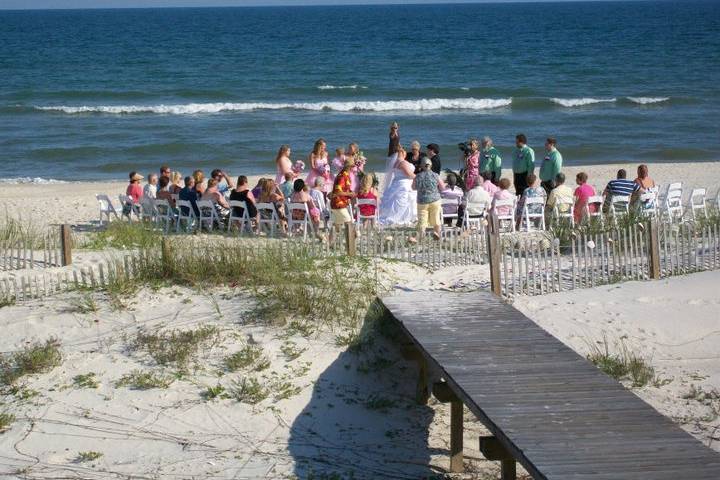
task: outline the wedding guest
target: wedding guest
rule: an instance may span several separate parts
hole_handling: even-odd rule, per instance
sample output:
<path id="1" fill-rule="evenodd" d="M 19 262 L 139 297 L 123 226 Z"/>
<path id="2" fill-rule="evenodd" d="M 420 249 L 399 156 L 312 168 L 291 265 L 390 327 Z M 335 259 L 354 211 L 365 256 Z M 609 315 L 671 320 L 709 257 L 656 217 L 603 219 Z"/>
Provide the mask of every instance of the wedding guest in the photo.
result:
<path id="1" fill-rule="evenodd" d="M 140 184 L 144 177 L 136 172 L 134 171 L 129 173 L 129 184 L 126 190 L 126 194 L 131 200 L 133 204 L 138 204 L 143 195 L 143 188 Z"/>
<path id="2" fill-rule="evenodd" d="M 315 179 L 315 184 L 309 193 L 312 200 L 316 207 L 320 211 L 321 217 L 326 223 L 330 217 L 330 213 L 327 204 L 325 189 L 326 191 L 325 178 L 319 177 Z M 333 188 L 331 184 L 329 188 Z"/>
<path id="3" fill-rule="evenodd" d="M 301 203 L 306 205 L 314 230 L 318 236 L 319 235 L 320 229 L 320 210 L 315 205 L 308 192 L 308 189 L 303 179 L 295 179 L 293 187 L 293 192 L 290 198 L 290 203 Z M 305 220 L 305 212 L 300 210 L 294 210 L 290 213 L 293 220 Z"/>
<path id="4" fill-rule="evenodd" d="M 481 175 L 485 172 L 491 172 L 490 181 L 497 185 L 501 177 L 502 163 L 502 159 L 498 150 L 494 147 L 492 139 L 488 136 L 482 138 L 481 146 L 482 144 L 481 161 L 479 169 Z M 493 192 L 488 192 L 492 195 Z"/>
<path id="5" fill-rule="evenodd" d="M 464 192 L 457 184 L 457 176 L 453 173 L 449 173 L 446 178 L 446 187 L 441 192 L 442 199 L 447 199 L 452 200 L 456 203 L 450 204 L 442 204 L 443 215 L 457 215 L 456 227 L 461 227 L 463 223 L 464 208 L 462 204 L 463 202 Z M 452 218 L 447 218 L 444 223 L 450 227 L 452 224 Z"/>
<path id="6" fill-rule="evenodd" d="M 484 217 L 492 202 L 492 197 L 482 185 L 478 183 L 471 189 L 466 192 L 465 199 L 465 207 L 468 217 L 471 218 Z M 484 173 L 492 175 L 489 171 Z"/>
<path id="7" fill-rule="evenodd" d="M 355 195 L 352 189 L 350 171 L 354 168 L 355 164 L 354 160 L 348 156 L 345 161 L 343 168 L 336 177 L 331 195 L 331 219 L 333 227 L 332 237 L 334 231 L 337 231 L 347 223 L 353 221 L 348 207 Z"/>
<path id="8" fill-rule="evenodd" d="M 183 178 L 180 172 L 176 171 L 171 174 L 171 184 L 169 188 L 170 193 L 178 195 L 179 191 L 183 188 Z"/>
<path id="9" fill-rule="evenodd" d="M 638 184 L 640 188 L 636 195 L 636 199 L 640 207 L 647 210 L 656 206 L 656 195 L 647 195 L 648 199 L 641 200 L 641 193 L 653 192 L 657 193 L 656 185 L 653 179 L 649 177 L 648 166 L 644 164 L 640 164 L 637 169 L 637 177 L 634 181 Z"/>
<path id="10" fill-rule="evenodd" d="M 546 205 L 546 213 L 549 218 L 552 215 L 557 204 L 558 213 L 569 213 L 569 209 L 574 197 L 574 193 L 571 187 L 565 185 L 566 176 L 561 172 L 556 174 L 554 181 L 555 186 L 549 193 Z M 562 202 L 558 202 L 559 199 Z"/>
<path id="11" fill-rule="evenodd" d="M 374 186 L 374 174 L 369 174 L 364 176 L 357 195 L 357 199 L 372 200 L 376 201 L 375 205 L 364 204 L 358 206 L 358 210 L 363 217 L 374 217 L 377 209 L 378 201 L 378 193 Z M 365 218 L 363 221 L 363 226 L 368 226 L 375 227 L 376 223 L 374 218 Z"/>
<path id="12" fill-rule="evenodd" d="M 432 164 L 431 170 L 436 173 L 440 175 L 442 166 L 439 151 L 439 147 L 436 143 L 431 143 L 426 146 L 427 154 L 431 160 Z"/>
<path id="13" fill-rule="evenodd" d="M 291 152 L 290 146 L 286 145 L 282 145 L 279 149 L 275 159 L 276 166 L 277 172 L 275 183 L 278 184 L 282 183 L 284 179 L 286 174 L 290 173 L 293 179 L 295 177 L 294 173 L 292 169 L 293 165 L 290 158 Z"/>
<path id="14" fill-rule="evenodd" d="M 279 188 L 285 198 L 289 198 L 293 193 L 294 177 L 292 173 L 286 173 L 284 176 L 284 182 L 278 186 Z"/>
<path id="15" fill-rule="evenodd" d="M 497 206 L 496 203 L 502 200 L 508 200 L 512 198 L 512 195 L 509 190 L 511 186 L 511 181 L 506 178 L 502 178 L 498 183 L 499 190 L 494 193 L 492 200 L 492 209 L 496 215 L 510 215 L 512 212 L 512 206 Z"/>
<path id="16" fill-rule="evenodd" d="M 589 211 L 594 214 L 597 210 L 597 205 L 595 204 L 588 205 L 588 199 L 596 194 L 596 193 L 593 187 L 587 183 L 588 177 L 587 173 L 581 172 L 576 175 L 576 182 L 578 186 L 574 192 L 575 201 L 574 214 L 574 219 L 576 223 L 580 223 L 585 212 L 585 207 L 588 206 Z"/>
<path id="17" fill-rule="evenodd" d="M 272 203 L 274 206 L 280 221 L 281 230 L 287 233 L 287 219 L 284 204 L 285 197 L 277 186 L 276 182 L 271 179 L 266 179 L 259 197 L 259 203 Z M 270 212 L 266 210 L 262 210 L 260 214 L 264 219 L 269 219 Z"/>
<path id="18" fill-rule="evenodd" d="M 317 177 L 321 177 L 325 175 L 325 171 L 329 164 L 328 161 L 327 145 L 324 139 L 320 138 L 315 143 L 312 151 L 308 157 L 308 162 L 310 166 L 310 172 L 305 181 L 306 185 L 313 186 Z"/>
<path id="19" fill-rule="evenodd" d="M 263 187 L 265 183 L 268 179 L 260 177 L 255 187 L 252 189 L 252 193 L 255 198 L 259 198 L 260 195 L 262 191 Z"/>
<path id="20" fill-rule="evenodd" d="M 481 176 L 483 181 L 482 184 L 482 188 L 486 190 L 491 197 L 499 190 L 499 187 L 495 184 L 499 182 L 498 178 L 494 184 L 493 179 L 496 173 L 489 170 L 485 170 L 487 171 L 481 172 Z"/>
<path id="21" fill-rule="evenodd" d="M 608 183 L 603 193 L 605 197 L 605 202 L 603 206 L 604 210 L 608 209 L 613 202 L 613 197 L 618 196 L 626 196 L 631 197 L 631 201 L 634 199 L 635 195 L 644 192 L 638 183 L 628 180 L 626 170 L 620 169 L 617 173 L 616 178 Z"/>
<path id="22" fill-rule="evenodd" d="M 412 184 L 412 188 L 417 191 L 417 208 L 418 220 L 417 227 L 418 235 L 422 238 L 428 225 L 433 228 L 433 235 L 438 241 L 441 237 L 442 220 L 441 209 L 441 197 L 440 193 L 445 187 L 438 174 L 431 171 L 432 161 L 428 158 L 423 158 L 420 171 L 415 177 Z"/>
<path id="23" fill-rule="evenodd" d="M 199 211 L 197 205 L 197 201 L 199 197 L 196 189 L 195 188 L 195 179 L 191 176 L 187 176 L 184 180 L 184 188 L 181 189 L 179 193 L 179 200 L 188 201 L 191 205 L 196 216 L 199 216 Z M 183 215 L 188 215 L 187 207 L 182 207 L 182 211 Z"/>
<path id="24" fill-rule="evenodd" d="M 174 210 L 175 206 L 175 200 L 169 190 L 169 183 L 170 179 L 166 176 L 160 176 L 158 183 L 158 190 L 156 194 L 156 198 L 168 201 L 169 204 Z"/>
<path id="25" fill-rule="evenodd" d="M 399 127 L 398 122 L 394 122 L 390 125 L 389 140 L 388 153 L 388 157 L 389 157 L 396 153 L 400 144 Z"/>
<path id="26" fill-rule="evenodd" d="M 546 138 L 545 146 L 546 154 L 541 165 L 539 173 L 542 186 L 548 196 L 555 187 L 555 178 L 561 171 L 563 162 L 563 158 L 557 147 L 557 140 L 553 137 Z"/>
<path id="27" fill-rule="evenodd" d="M 166 165 L 162 165 L 159 170 L 160 174 L 160 178 L 164 177 L 168 178 L 168 184 L 171 184 L 172 182 L 171 172 L 170 167 Z M 158 182 L 159 184 L 159 180 L 158 178 Z"/>
<path id="28" fill-rule="evenodd" d="M 214 178 L 210 178 L 207 183 L 207 188 L 200 199 L 211 201 L 222 223 L 226 221 L 229 214 L 229 205 L 225 197 L 220 191 L 218 187 L 218 181 Z"/>
<path id="29" fill-rule="evenodd" d="M 422 170 L 422 161 L 427 155 L 423 152 L 421 152 L 421 148 L 420 143 L 416 140 L 411 141 L 411 150 L 409 153 L 407 160 L 414 165 L 416 174 Z"/>
<path id="30" fill-rule="evenodd" d="M 534 173 L 534 167 L 535 155 L 534 150 L 527 145 L 527 138 L 523 133 L 516 135 L 516 148 L 513 154 L 513 166 L 512 164 L 514 178 L 515 192 L 517 196 L 521 196 L 526 188 L 528 187 L 527 178 L 530 173 Z"/>
<path id="31" fill-rule="evenodd" d="M 230 190 L 235 188 L 235 184 L 231 178 L 224 171 L 220 169 L 214 169 L 211 173 L 211 178 L 216 180 L 217 184 L 217 188 L 221 195 L 227 195 Z"/>
<path id="32" fill-rule="evenodd" d="M 332 162 L 332 166 L 336 173 L 337 174 L 343 169 L 345 161 L 345 149 L 338 147 L 335 151 L 335 156 Z"/>
<path id="33" fill-rule="evenodd" d="M 516 215 L 517 220 L 516 222 L 518 228 L 520 226 L 524 213 L 525 204 L 528 198 L 532 198 L 543 197 L 543 205 L 535 204 L 531 204 L 528 208 L 528 213 L 533 214 L 542 213 L 544 208 L 545 200 L 547 196 L 544 189 L 540 185 L 539 179 L 534 173 L 530 173 L 527 177 L 527 182 L 528 186 L 523 193 L 517 204 Z"/>
<path id="34" fill-rule="evenodd" d="M 465 161 L 465 186 L 467 190 L 472 189 L 478 181 L 479 173 L 479 160 L 480 156 L 479 147 L 479 142 L 475 139 L 471 139 L 469 142 L 470 152 Z"/>
<path id="35" fill-rule="evenodd" d="M 158 177 L 156 174 L 152 173 L 147 176 L 147 183 L 143 189 L 143 195 L 147 198 L 155 199 L 157 191 Z"/>
<path id="36" fill-rule="evenodd" d="M 206 188 L 206 180 L 204 174 L 202 170 L 195 170 L 192 175 L 194 179 L 195 186 L 194 187 L 199 197 L 201 197 L 204 192 Z"/>
<path id="37" fill-rule="evenodd" d="M 238 201 L 245 202 L 248 211 L 248 215 L 253 224 L 257 224 L 258 210 L 257 212 L 255 197 L 249 187 L 248 178 L 242 174 L 237 180 L 236 186 L 230 193 L 230 201 Z M 237 217 L 242 217 L 243 212 L 241 207 L 234 207 L 233 215 Z"/>

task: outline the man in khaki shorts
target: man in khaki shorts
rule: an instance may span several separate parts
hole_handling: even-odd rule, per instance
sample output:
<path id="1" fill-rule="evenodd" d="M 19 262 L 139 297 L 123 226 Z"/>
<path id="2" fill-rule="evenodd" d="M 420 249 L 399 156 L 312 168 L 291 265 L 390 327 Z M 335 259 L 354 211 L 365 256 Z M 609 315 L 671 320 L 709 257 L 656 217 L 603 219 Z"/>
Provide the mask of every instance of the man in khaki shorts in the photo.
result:
<path id="1" fill-rule="evenodd" d="M 438 174 L 431 170 L 432 162 L 427 156 L 421 162 L 421 169 L 413 181 L 412 188 L 417 191 L 418 228 L 418 235 L 422 238 L 428 225 L 433 228 L 433 236 L 437 239 L 441 238 L 442 215 L 441 202 L 441 196 L 440 192 L 445 186 Z"/>
<path id="2" fill-rule="evenodd" d="M 331 196 L 331 221 L 333 225 L 333 231 L 339 230 L 345 224 L 353 221 L 349 208 L 352 200 L 356 195 L 352 190 L 352 183 L 349 171 L 354 167 L 354 160 L 351 158 L 346 158 L 343 168 L 338 174 L 335 179 Z"/>

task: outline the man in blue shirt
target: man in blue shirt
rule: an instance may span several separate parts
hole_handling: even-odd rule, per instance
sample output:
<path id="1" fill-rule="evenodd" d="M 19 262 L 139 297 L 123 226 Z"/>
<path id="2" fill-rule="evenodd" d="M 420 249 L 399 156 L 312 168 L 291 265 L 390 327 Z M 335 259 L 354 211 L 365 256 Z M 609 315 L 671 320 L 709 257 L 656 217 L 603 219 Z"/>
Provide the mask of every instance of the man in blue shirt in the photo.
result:
<path id="1" fill-rule="evenodd" d="M 180 190 L 178 195 L 179 200 L 189 201 L 191 205 L 196 216 L 199 216 L 199 211 L 197 205 L 198 195 L 195 189 L 195 179 L 191 176 L 187 176 L 184 180 L 185 187 Z M 183 215 L 186 215 L 190 212 L 182 211 Z M 187 209 L 183 207 L 185 211 Z"/>
<path id="2" fill-rule="evenodd" d="M 611 203 L 613 196 L 627 196 L 631 197 L 640 190 L 640 186 L 635 182 L 627 179 L 627 171 L 621 168 L 617 173 L 617 177 L 615 180 L 611 180 L 607 185 L 603 193 L 605 196 L 605 203 L 604 208 L 607 209 Z"/>

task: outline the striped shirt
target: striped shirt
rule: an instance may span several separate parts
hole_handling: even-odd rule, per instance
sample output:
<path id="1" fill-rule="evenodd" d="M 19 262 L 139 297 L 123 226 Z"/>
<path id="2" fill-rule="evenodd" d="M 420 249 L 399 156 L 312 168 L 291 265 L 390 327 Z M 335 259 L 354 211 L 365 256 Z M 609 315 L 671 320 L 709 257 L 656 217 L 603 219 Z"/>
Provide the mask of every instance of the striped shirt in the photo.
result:
<path id="1" fill-rule="evenodd" d="M 639 190 L 639 185 L 631 180 L 623 179 L 616 179 L 609 182 L 606 189 L 611 195 L 616 196 L 630 196 L 635 192 Z"/>

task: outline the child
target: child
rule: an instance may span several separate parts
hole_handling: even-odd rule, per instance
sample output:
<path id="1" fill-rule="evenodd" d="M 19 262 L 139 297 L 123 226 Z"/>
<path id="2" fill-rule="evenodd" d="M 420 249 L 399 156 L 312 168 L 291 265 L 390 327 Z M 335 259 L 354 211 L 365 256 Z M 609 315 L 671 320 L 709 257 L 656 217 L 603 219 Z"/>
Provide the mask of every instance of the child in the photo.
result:
<path id="1" fill-rule="evenodd" d="M 336 174 L 340 172 L 343 168 L 345 161 L 345 153 L 343 148 L 337 148 L 335 151 L 335 157 L 332 162 L 332 166 L 334 167 Z"/>
<path id="2" fill-rule="evenodd" d="M 294 191 L 290 198 L 290 203 L 303 203 L 307 205 L 308 210 L 315 232 L 319 232 L 320 226 L 320 210 L 315 205 L 309 194 L 306 186 L 304 180 L 300 179 L 295 179 L 293 186 Z M 292 220 L 305 220 L 305 213 L 300 210 L 292 210 Z"/>
<path id="3" fill-rule="evenodd" d="M 375 175 L 372 173 L 363 176 L 361 185 L 356 198 L 359 200 L 364 199 L 368 199 L 375 200 L 376 204 L 374 205 L 359 205 L 359 214 L 365 217 L 374 217 L 377 209 L 377 203 L 378 197 L 377 192 L 374 186 L 374 181 Z M 365 218 L 363 221 L 363 226 L 368 226 L 375 227 L 375 218 Z"/>
<path id="4" fill-rule="evenodd" d="M 321 190 L 324 195 L 326 201 L 327 199 L 327 195 L 331 192 L 334 181 L 334 176 L 330 173 L 330 164 L 325 164 L 323 170 L 321 177 L 323 180 L 323 184 Z"/>
<path id="5" fill-rule="evenodd" d="M 324 179 L 321 177 L 316 177 L 314 185 L 309 193 L 314 205 L 318 210 L 323 220 L 327 222 L 330 216 L 326 200 L 326 185 Z M 332 183 L 329 187 L 332 188 Z"/>
<path id="6" fill-rule="evenodd" d="M 151 173 L 153 174 L 148 175 L 148 182 L 143 189 L 143 193 L 144 197 L 149 198 L 156 199 L 157 190 L 158 178 L 157 174 Z"/>

